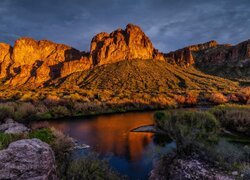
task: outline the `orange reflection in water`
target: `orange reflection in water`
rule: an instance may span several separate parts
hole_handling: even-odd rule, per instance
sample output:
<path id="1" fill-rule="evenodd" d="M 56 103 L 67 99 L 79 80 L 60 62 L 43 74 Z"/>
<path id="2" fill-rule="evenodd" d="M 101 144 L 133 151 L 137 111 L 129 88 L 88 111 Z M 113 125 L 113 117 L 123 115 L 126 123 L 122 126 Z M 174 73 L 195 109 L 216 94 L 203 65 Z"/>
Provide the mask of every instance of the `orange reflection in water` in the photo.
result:
<path id="1" fill-rule="evenodd" d="M 153 124 L 152 113 L 127 113 L 125 114 L 107 115 L 92 117 L 90 119 L 86 119 L 74 121 L 74 120 L 63 122 L 58 121 L 56 122 L 51 122 L 50 125 L 63 132 L 68 134 L 79 141 L 79 142 L 87 144 L 94 148 L 98 152 L 104 154 L 114 153 L 117 156 L 125 156 L 133 161 L 141 159 L 143 151 L 148 144 L 152 141 L 153 133 L 142 133 L 130 132 L 131 130 L 140 126 Z"/>

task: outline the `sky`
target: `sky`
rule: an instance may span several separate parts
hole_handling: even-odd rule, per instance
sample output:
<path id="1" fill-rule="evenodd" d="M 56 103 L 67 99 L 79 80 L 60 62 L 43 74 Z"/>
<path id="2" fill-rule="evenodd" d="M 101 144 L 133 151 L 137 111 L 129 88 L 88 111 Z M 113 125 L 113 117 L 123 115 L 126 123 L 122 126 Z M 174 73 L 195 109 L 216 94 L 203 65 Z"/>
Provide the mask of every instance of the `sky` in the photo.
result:
<path id="1" fill-rule="evenodd" d="M 235 44 L 245 40 L 250 39 L 250 0 L 0 0 L 0 42 L 4 42 L 13 45 L 15 40 L 21 37 L 31 37 L 37 40 L 46 39 L 69 45 L 80 50 L 89 51 L 90 43 L 94 35 L 101 32 L 111 32 L 119 28 L 125 28 L 128 23 L 139 25 L 146 34 L 151 40 L 156 48 L 163 52 L 167 52 L 181 48 L 188 45 L 206 42 L 214 39 L 220 43 L 226 43 Z"/>

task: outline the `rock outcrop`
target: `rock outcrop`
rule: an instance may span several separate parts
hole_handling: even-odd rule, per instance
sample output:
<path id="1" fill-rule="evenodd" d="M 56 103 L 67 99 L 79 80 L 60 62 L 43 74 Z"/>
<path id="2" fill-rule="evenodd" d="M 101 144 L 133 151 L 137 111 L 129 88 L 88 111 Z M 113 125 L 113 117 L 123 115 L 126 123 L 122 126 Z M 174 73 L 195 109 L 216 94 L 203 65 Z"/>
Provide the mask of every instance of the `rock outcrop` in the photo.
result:
<path id="1" fill-rule="evenodd" d="M 50 81 L 59 77 L 73 73 L 73 72 L 90 68 L 91 64 L 88 57 L 86 54 L 68 46 L 61 44 L 57 44 L 50 41 L 45 40 L 37 41 L 33 39 L 29 38 L 19 38 L 15 43 L 13 48 L 9 45 L 1 43 L 0 46 L 0 77 L 4 82 L 4 83 L 9 85 L 16 86 L 28 84 L 32 84 L 32 86 L 44 86 L 44 83 Z"/>
<path id="2" fill-rule="evenodd" d="M 172 52 L 165 54 L 167 61 L 174 64 L 187 67 L 191 65 L 194 65 L 200 69 L 207 73 L 224 77 L 236 78 L 241 77 L 250 77 L 250 70 L 249 72 L 250 64 L 250 39 L 234 46 L 227 44 L 219 44 L 215 41 L 211 41 L 206 43 L 191 46 Z"/>
<path id="3" fill-rule="evenodd" d="M 169 62 L 171 62 L 171 63 L 183 66 L 187 66 L 192 65 L 195 63 L 195 59 L 194 52 L 197 52 L 213 48 L 219 45 L 218 44 L 216 41 L 211 41 L 203 44 L 199 44 L 186 47 L 182 49 L 176 50 L 178 51 L 171 52 L 165 55 Z"/>
<path id="4" fill-rule="evenodd" d="M 23 124 L 15 122 L 15 121 L 11 119 L 8 119 L 4 122 L 6 123 L 0 124 L 0 132 L 2 132 L 8 134 L 18 134 L 26 132 L 28 132 L 30 129 L 23 125 Z"/>
<path id="5" fill-rule="evenodd" d="M 98 34 L 92 39 L 90 52 L 92 61 L 94 65 L 100 65 L 112 63 L 123 60 L 142 59 L 154 59 L 156 58 L 162 60 L 164 59 L 163 55 L 156 50 L 154 48 L 150 40 L 139 27 L 131 24 L 128 24 L 125 30 L 119 29 L 109 34 L 104 32 Z"/>
<path id="6" fill-rule="evenodd" d="M 21 140 L 11 143 L 7 149 L 0 151 L 0 179 L 18 179 L 22 180 L 31 179 L 48 179 L 55 180 L 57 179 L 56 172 L 55 158 L 52 150 L 49 145 L 37 139 L 24 139 L 26 140 Z"/>

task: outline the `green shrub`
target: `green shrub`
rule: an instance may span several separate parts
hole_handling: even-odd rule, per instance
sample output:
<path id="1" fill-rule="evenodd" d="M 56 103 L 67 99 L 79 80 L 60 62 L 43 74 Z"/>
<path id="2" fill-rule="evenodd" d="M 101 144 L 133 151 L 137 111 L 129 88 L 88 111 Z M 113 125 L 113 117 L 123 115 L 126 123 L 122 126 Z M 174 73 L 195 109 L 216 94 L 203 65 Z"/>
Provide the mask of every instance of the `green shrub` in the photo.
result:
<path id="1" fill-rule="evenodd" d="M 246 106 L 236 105 L 219 105 L 221 106 L 217 106 L 211 109 L 210 112 L 215 115 L 215 116 L 220 122 L 222 127 L 223 127 L 229 130 L 234 131 L 248 135 L 250 135 L 250 106 L 244 105 Z"/>
<path id="2" fill-rule="evenodd" d="M 0 150 L 7 148 L 9 144 L 20 139 L 22 139 L 22 135 L 21 134 L 15 135 L 17 134 L 12 134 L 0 133 Z"/>
<path id="3" fill-rule="evenodd" d="M 50 129 L 44 128 L 42 129 L 38 129 L 33 131 L 29 133 L 28 137 L 31 138 L 35 138 L 40 139 L 40 140 L 49 144 L 52 144 L 53 140 L 54 142 L 55 137 Z"/>
<path id="4" fill-rule="evenodd" d="M 194 148 L 201 146 L 208 145 L 216 141 L 218 136 L 219 130 L 219 124 L 215 117 L 211 114 L 207 112 L 182 112 L 184 113 L 172 114 L 174 115 L 167 114 L 163 115 L 163 114 L 157 116 L 160 117 L 157 121 L 161 128 L 162 129 L 167 132 L 167 133 L 172 139 L 176 141 L 177 147 L 178 152 L 188 152 Z"/>
<path id="5" fill-rule="evenodd" d="M 105 179 L 110 180 L 123 179 L 120 177 L 113 171 L 111 169 L 106 161 L 100 160 L 96 154 L 91 153 L 78 160 L 75 160 L 71 162 L 67 171 L 67 179 L 75 180 L 82 179 L 90 180 L 95 179 Z"/>

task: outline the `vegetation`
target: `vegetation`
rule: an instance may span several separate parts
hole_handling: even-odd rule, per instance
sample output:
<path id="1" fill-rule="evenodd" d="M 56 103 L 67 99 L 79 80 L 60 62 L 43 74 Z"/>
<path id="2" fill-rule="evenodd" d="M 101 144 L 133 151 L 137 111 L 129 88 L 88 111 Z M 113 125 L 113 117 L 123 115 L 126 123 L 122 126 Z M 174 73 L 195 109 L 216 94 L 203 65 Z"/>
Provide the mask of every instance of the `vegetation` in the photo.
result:
<path id="1" fill-rule="evenodd" d="M 250 147 L 245 143 L 249 142 L 249 137 L 246 141 L 236 140 L 237 144 L 229 140 L 230 138 L 221 137 L 218 131 L 222 128 L 238 132 L 243 132 L 248 135 L 249 129 L 249 110 L 249 106 L 226 104 L 228 105 L 221 105 L 204 112 L 185 112 L 177 114 L 173 113 L 171 114 L 165 111 L 156 112 L 154 116 L 156 126 L 166 132 L 172 139 L 176 141 L 177 147 L 177 156 L 173 157 L 178 158 L 185 156 L 191 158 L 194 154 L 204 161 L 215 166 L 223 168 L 230 171 L 237 171 L 243 174 L 246 179 L 249 177 L 250 161 Z M 160 169 L 164 170 L 163 166 L 167 166 L 170 162 L 169 155 L 165 158 L 163 157 L 160 161 Z M 232 138 L 235 136 L 228 135 Z"/>
<path id="2" fill-rule="evenodd" d="M 160 112 L 155 114 L 156 121 L 156 125 L 163 130 L 166 131 L 169 136 L 176 141 L 178 152 L 184 152 L 189 151 L 194 149 L 194 146 L 216 141 L 218 137 L 219 129 L 219 124 L 213 115 L 207 112 L 187 112 L 176 114 L 171 115 L 168 113 Z"/>
<path id="3" fill-rule="evenodd" d="M 66 179 L 70 179 L 74 180 L 83 179 L 89 180 L 96 179 L 105 179 L 109 180 L 124 179 L 116 173 L 109 167 L 108 163 L 104 160 L 100 160 L 100 159 L 97 154 L 93 153 L 89 153 L 84 157 L 80 159 L 76 160 L 73 160 L 69 165 L 67 172 Z"/>
<path id="4" fill-rule="evenodd" d="M 248 105 L 238 105 L 226 104 L 228 105 L 223 105 L 217 106 L 211 109 L 210 112 L 215 115 L 215 116 L 220 122 L 222 127 L 228 130 L 241 133 L 246 135 L 250 135 L 250 106 Z"/>
<path id="5" fill-rule="evenodd" d="M 0 132 L 0 150 L 7 148 L 10 143 L 24 138 L 23 135 L 19 134 L 7 134 Z"/>
<path id="6" fill-rule="evenodd" d="M 192 67 L 186 68 L 172 65 L 165 62 L 152 60 L 139 60 L 127 61 L 127 60 L 103 66 L 99 66 L 90 71 L 76 72 L 57 82 L 51 83 L 56 85 L 56 87 L 48 86 L 45 88 L 33 88 L 25 85 L 19 88 L 7 88 L 1 85 L 0 98 L 0 112 L 2 106 L 7 107 L 10 111 L 9 115 L 5 107 L 4 111 L 7 113 L 7 116 L 13 116 L 14 119 L 19 121 L 28 120 L 38 120 L 43 119 L 58 118 L 66 116 L 74 116 L 118 112 L 122 112 L 136 110 L 161 109 L 177 107 L 182 105 L 189 106 L 197 105 L 197 103 L 204 102 L 209 99 L 209 95 L 219 92 L 226 95 L 235 93 L 239 87 L 237 83 L 221 78 L 204 74 Z M 242 97 L 245 93 L 243 90 L 240 96 Z"/>

